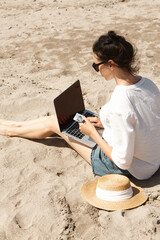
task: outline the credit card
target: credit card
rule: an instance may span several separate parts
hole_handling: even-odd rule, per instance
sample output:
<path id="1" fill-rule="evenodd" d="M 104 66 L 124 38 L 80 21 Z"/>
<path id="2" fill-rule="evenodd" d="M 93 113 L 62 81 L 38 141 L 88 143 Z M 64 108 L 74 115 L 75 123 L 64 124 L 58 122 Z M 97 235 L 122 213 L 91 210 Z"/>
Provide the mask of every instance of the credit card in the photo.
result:
<path id="1" fill-rule="evenodd" d="M 74 120 L 80 123 L 84 122 L 83 121 L 83 115 L 82 115 L 78 113 L 77 112 L 73 119 Z"/>

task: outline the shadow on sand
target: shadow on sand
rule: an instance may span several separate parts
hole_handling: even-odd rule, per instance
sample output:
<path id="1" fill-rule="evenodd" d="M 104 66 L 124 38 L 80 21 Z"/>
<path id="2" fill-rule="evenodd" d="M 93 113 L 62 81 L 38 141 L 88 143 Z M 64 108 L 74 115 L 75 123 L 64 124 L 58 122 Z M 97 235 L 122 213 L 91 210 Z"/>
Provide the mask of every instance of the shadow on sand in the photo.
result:
<path id="1" fill-rule="evenodd" d="M 143 188 L 149 188 L 160 184 L 160 167 L 157 171 L 150 179 L 146 180 L 138 180 L 133 177 L 130 177 L 130 180 L 135 184 Z"/>
<path id="2" fill-rule="evenodd" d="M 43 144 L 47 146 L 53 146 L 63 148 L 71 148 L 69 144 L 68 146 L 68 143 L 63 140 L 62 138 L 55 134 L 47 138 L 43 139 L 38 139 L 32 140 L 32 141 Z"/>

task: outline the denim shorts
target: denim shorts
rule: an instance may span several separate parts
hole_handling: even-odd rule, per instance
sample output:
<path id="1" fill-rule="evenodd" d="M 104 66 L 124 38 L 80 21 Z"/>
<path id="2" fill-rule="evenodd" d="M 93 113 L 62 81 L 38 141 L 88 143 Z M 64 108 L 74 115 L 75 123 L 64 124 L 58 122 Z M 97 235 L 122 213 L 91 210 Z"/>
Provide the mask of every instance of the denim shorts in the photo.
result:
<path id="1" fill-rule="evenodd" d="M 104 176 L 102 175 L 113 174 L 121 174 L 126 176 L 130 176 L 130 173 L 126 170 L 121 169 L 117 166 L 108 158 L 97 144 L 93 147 L 91 154 L 91 162 L 92 170 L 95 175 Z"/>

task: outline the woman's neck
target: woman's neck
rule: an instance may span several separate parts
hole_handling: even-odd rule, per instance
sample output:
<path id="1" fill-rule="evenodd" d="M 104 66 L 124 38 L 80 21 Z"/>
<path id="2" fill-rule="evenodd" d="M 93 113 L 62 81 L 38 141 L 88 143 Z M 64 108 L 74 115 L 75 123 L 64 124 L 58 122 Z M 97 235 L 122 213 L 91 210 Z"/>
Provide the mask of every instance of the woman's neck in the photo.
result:
<path id="1" fill-rule="evenodd" d="M 122 72 L 123 71 L 119 72 L 119 73 L 115 75 L 115 78 L 114 76 L 117 85 L 122 85 L 127 86 L 135 84 L 141 80 L 141 77 L 136 75 L 133 75 L 127 72 Z"/>

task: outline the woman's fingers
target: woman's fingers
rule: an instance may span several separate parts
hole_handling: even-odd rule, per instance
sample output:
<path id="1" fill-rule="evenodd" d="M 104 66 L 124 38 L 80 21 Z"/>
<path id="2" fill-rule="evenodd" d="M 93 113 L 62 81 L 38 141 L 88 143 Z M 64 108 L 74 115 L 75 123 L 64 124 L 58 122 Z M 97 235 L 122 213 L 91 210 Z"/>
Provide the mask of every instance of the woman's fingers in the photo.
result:
<path id="1" fill-rule="evenodd" d="M 82 133 L 90 136 L 91 134 L 95 129 L 95 128 L 91 122 L 85 117 L 83 116 L 84 123 L 83 121 L 83 123 L 79 123 L 79 128 Z"/>
<path id="2" fill-rule="evenodd" d="M 92 125 L 99 128 L 103 128 L 101 121 L 99 117 L 89 117 L 87 118 L 90 122 L 91 124 L 92 122 Z"/>
<path id="3" fill-rule="evenodd" d="M 88 117 L 87 119 L 92 123 L 97 123 L 99 119 L 98 117 Z"/>

